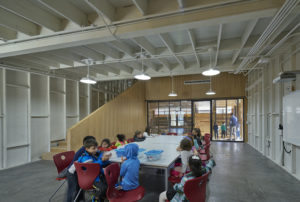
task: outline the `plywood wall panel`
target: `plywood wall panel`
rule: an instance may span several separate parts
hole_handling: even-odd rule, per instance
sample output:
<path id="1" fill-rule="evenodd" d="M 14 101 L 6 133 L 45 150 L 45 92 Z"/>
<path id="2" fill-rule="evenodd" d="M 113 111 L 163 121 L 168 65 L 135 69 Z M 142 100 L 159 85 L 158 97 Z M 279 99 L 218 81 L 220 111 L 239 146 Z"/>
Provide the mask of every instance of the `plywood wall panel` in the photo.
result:
<path id="1" fill-rule="evenodd" d="M 238 75 L 226 73 L 220 73 L 222 74 L 212 77 L 212 88 L 217 94 L 213 96 L 208 96 L 205 94 L 209 89 L 209 84 L 189 85 L 184 85 L 184 81 L 189 80 L 206 80 L 210 78 L 202 75 L 174 76 L 174 89 L 179 96 L 172 98 L 167 95 L 171 92 L 171 77 L 154 78 L 146 82 L 146 100 L 165 100 L 176 99 L 174 100 L 183 99 L 201 99 L 220 98 L 241 97 L 245 96 L 245 92 L 246 78 L 242 75 Z"/>
<path id="2" fill-rule="evenodd" d="M 100 143 L 103 138 L 110 138 L 112 142 L 116 140 L 115 136 L 119 133 L 123 133 L 128 137 L 132 137 L 135 130 L 144 130 L 146 123 L 146 113 L 145 90 L 145 82 L 138 82 L 130 88 L 125 91 L 114 99 L 101 107 L 68 130 L 67 143 L 68 141 L 68 149 L 77 150 L 82 144 L 82 139 L 87 135 L 91 135 L 95 136 L 99 143 Z"/>

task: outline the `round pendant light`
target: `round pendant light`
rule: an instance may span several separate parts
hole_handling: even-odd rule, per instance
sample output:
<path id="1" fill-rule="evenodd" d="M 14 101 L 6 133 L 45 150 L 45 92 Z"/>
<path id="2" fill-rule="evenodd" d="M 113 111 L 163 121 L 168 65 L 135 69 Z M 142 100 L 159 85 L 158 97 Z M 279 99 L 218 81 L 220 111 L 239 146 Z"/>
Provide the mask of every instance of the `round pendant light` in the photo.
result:
<path id="1" fill-rule="evenodd" d="M 209 69 L 202 72 L 202 75 L 207 76 L 214 76 L 220 74 L 220 71 L 218 69 L 214 68 L 212 68 L 212 59 L 211 55 L 213 50 L 212 48 L 208 48 L 210 49 L 208 50 L 210 55 L 210 67 Z"/>
<path id="2" fill-rule="evenodd" d="M 91 59 L 84 59 L 82 60 L 86 65 L 87 63 L 88 68 L 87 66 L 88 73 L 87 71 L 87 76 L 80 79 L 81 84 L 82 83 L 89 84 L 95 84 L 98 82 L 94 80 L 90 77 L 90 70 L 89 72 L 90 68 L 90 65 L 93 64 L 93 60 Z"/>
<path id="3" fill-rule="evenodd" d="M 206 92 L 206 95 L 213 95 L 217 94 L 213 91 L 211 85 L 212 87 L 211 82 L 212 84 L 211 78 L 210 76 L 210 87 L 209 91 Z"/>
<path id="4" fill-rule="evenodd" d="M 150 76 L 144 73 L 144 67 L 143 58 L 144 56 L 142 51 L 144 50 L 141 48 L 141 52 L 140 56 L 142 64 L 142 73 L 134 76 L 135 79 L 142 80 L 150 80 L 151 78 Z"/>

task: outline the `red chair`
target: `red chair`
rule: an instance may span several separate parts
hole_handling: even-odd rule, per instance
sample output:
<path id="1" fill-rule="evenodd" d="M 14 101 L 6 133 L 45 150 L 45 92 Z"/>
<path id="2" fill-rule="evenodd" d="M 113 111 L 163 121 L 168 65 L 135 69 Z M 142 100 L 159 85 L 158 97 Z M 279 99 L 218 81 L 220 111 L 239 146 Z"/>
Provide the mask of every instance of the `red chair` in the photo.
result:
<path id="1" fill-rule="evenodd" d="M 205 145 L 204 151 L 205 150 L 204 154 L 203 151 L 200 151 L 200 157 L 202 161 L 208 161 L 210 158 L 210 144 L 206 145 Z"/>
<path id="2" fill-rule="evenodd" d="M 113 146 L 115 146 L 116 142 L 117 141 L 115 141 L 110 144 Z"/>
<path id="3" fill-rule="evenodd" d="M 130 202 L 135 202 L 140 200 L 144 197 L 145 191 L 145 189 L 141 186 L 133 190 L 127 191 L 119 190 L 115 189 L 115 185 L 118 181 L 118 180 L 120 173 L 120 167 L 118 163 L 114 163 L 106 167 L 105 172 L 104 170 L 108 188 L 107 189 L 107 197 L 110 202 L 125 202 L 123 201 Z"/>
<path id="4" fill-rule="evenodd" d="M 170 133 L 167 133 L 167 135 L 172 135 L 177 136 L 177 133 L 172 132 L 168 132 Z"/>
<path id="5" fill-rule="evenodd" d="M 64 152 L 54 155 L 53 158 L 54 163 L 57 169 L 58 174 L 60 174 L 63 170 L 67 168 L 72 161 L 75 155 L 75 152 L 73 151 L 66 151 L 68 152 Z M 51 196 L 49 199 L 49 202 L 50 202 L 55 195 L 60 189 L 64 184 L 66 182 L 65 178 L 58 178 L 57 176 L 56 180 L 59 181 L 64 180 L 64 181 L 58 188 Z"/>
<path id="6" fill-rule="evenodd" d="M 209 173 L 207 173 L 197 178 L 192 179 L 187 181 L 186 182 L 184 185 L 184 192 L 186 197 L 189 201 L 190 202 L 205 202 L 206 198 L 206 186 Z M 166 202 L 169 202 L 167 199 Z"/>
<path id="7" fill-rule="evenodd" d="M 206 173 L 200 177 L 189 180 L 185 183 L 184 188 L 184 192 L 186 196 L 186 197 L 189 201 L 190 202 L 205 202 L 206 196 L 206 186 L 209 173 Z"/>
<path id="8" fill-rule="evenodd" d="M 134 142 L 134 138 L 131 138 L 126 141 L 129 143 Z"/>
<path id="9" fill-rule="evenodd" d="M 99 176 L 100 170 L 100 164 L 96 163 L 82 163 L 74 162 L 75 167 L 78 178 L 78 182 L 80 189 L 75 198 L 74 202 L 76 202 L 77 199 L 82 190 L 88 191 L 86 190 L 92 190 L 95 179 Z"/>

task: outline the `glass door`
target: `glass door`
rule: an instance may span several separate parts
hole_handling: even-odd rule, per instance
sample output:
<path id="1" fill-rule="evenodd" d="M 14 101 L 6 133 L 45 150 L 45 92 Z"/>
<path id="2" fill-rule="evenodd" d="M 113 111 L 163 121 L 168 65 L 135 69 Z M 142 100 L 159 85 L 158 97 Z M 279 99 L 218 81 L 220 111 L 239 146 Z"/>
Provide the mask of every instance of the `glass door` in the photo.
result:
<path id="1" fill-rule="evenodd" d="M 244 141 L 243 132 L 243 99 L 226 99 L 222 100 L 213 100 L 212 107 L 213 105 L 212 116 L 212 140 L 223 141 Z"/>
<path id="2" fill-rule="evenodd" d="M 209 101 L 194 101 L 193 104 L 194 122 L 194 128 L 198 128 L 202 131 L 201 132 L 203 136 L 205 133 L 211 133 L 211 102 Z"/>

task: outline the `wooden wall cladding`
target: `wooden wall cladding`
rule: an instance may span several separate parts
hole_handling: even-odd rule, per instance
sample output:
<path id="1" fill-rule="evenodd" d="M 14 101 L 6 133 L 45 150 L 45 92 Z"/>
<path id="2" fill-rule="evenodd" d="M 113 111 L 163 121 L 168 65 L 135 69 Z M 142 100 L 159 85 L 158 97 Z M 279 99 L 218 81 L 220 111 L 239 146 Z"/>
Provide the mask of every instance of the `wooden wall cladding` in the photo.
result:
<path id="1" fill-rule="evenodd" d="M 144 130 L 146 125 L 146 113 L 145 90 L 145 82 L 138 82 L 111 101 L 104 105 L 69 129 L 67 137 L 68 149 L 76 151 L 78 149 L 82 146 L 82 140 L 85 136 L 90 135 L 95 136 L 99 144 L 100 144 L 103 138 L 108 138 L 112 141 L 116 141 L 116 134 L 121 133 L 125 134 L 127 138 L 133 137 L 134 132 L 137 130 Z"/>
<path id="2" fill-rule="evenodd" d="M 245 93 L 246 77 L 240 74 L 236 75 L 227 73 L 220 73 L 222 74 L 212 77 L 212 88 L 217 94 L 213 96 L 208 96 L 205 94 L 209 89 L 209 84 L 188 85 L 184 85 L 184 81 L 189 80 L 206 80 L 210 78 L 199 74 L 195 75 L 179 76 L 174 76 L 174 89 L 178 96 L 176 97 L 169 97 L 168 95 L 171 91 L 171 78 L 169 77 L 153 78 L 149 81 L 146 82 L 146 100 L 168 100 L 175 99 L 173 100 L 188 99 L 202 99 L 221 98 L 238 97 L 242 97 L 246 95 Z"/>

